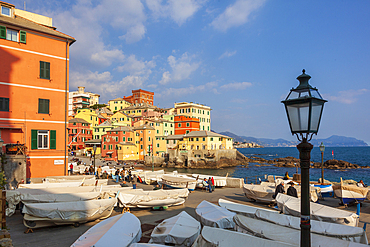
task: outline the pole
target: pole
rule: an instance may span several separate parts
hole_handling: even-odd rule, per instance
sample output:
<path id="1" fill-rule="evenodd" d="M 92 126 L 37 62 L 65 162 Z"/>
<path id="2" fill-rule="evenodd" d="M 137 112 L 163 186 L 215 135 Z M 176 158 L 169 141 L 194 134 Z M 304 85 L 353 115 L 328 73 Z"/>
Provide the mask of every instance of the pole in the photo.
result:
<path id="1" fill-rule="evenodd" d="M 321 152 L 321 159 L 322 157 L 321 162 L 321 183 L 324 183 L 324 175 L 323 160 L 323 152 Z"/>
<path id="2" fill-rule="evenodd" d="M 95 171 L 96 162 L 95 159 L 96 154 L 96 150 L 94 150 L 94 176 L 95 174 L 96 169 Z"/>
<path id="3" fill-rule="evenodd" d="M 152 137 L 152 172 L 154 172 L 154 155 L 153 157 L 154 153 L 153 139 Z"/>
<path id="4" fill-rule="evenodd" d="M 300 153 L 301 175 L 301 230 L 300 247 L 311 247 L 310 230 L 311 227 L 310 222 L 310 212 L 309 189 L 309 178 L 310 158 L 310 154 L 313 147 L 310 143 L 308 143 L 306 138 L 303 138 L 302 142 L 297 145 L 297 150 L 298 149 Z"/>

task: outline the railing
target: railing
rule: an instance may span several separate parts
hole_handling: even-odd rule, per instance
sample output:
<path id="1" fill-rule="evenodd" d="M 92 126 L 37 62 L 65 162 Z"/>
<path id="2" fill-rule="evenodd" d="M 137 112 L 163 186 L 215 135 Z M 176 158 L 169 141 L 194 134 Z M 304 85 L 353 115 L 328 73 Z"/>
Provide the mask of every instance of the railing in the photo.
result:
<path id="1" fill-rule="evenodd" d="M 262 174 L 264 175 L 257 175 L 253 176 L 245 177 L 245 183 L 248 184 L 248 182 L 256 184 L 260 184 L 262 181 L 266 181 L 267 180 L 267 176 L 269 175 L 265 174 Z"/>

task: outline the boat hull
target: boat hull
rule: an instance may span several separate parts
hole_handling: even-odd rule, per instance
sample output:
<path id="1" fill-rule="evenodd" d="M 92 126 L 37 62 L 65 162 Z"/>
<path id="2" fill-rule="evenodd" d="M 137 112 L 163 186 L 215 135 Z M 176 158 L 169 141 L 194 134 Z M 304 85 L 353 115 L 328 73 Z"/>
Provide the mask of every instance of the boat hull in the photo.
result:
<path id="1" fill-rule="evenodd" d="M 335 186 L 334 189 L 335 196 L 339 198 L 343 204 L 346 204 L 360 202 L 365 200 L 367 195 L 366 191 L 368 190 L 365 188 L 360 188 L 353 186 Z"/>

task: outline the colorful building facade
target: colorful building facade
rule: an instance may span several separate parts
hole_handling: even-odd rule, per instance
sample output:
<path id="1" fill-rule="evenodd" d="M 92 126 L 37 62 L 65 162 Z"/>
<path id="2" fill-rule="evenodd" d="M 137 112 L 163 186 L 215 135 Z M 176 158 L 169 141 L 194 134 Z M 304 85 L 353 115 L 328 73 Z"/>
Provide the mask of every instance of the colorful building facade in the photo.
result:
<path id="1" fill-rule="evenodd" d="M 200 124 L 199 119 L 190 117 L 188 116 L 177 115 L 175 116 L 174 117 L 174 134 L 177 135 L 184 135 L 189 133 L 193 131 L 199 131 L 200 129 Z"/>
<path id="2" fill-rule="evenodd" d="M 188 103 L 189 102 L 181 102 L 179 103 L 175 103 L 175 109 L 177 114 L 180 115 L 184 115 L 199 119 L 200 125 L 200 130 L 211 131 L 211 108 L 207 106 L 201 104 L 197 104 L 192 102 Z"/>
<path id="3" fill-rule="evenodd" d="M 124 100 L 131 103 L 131 104 L 136 105 L 144 103 L 152 105 L 154 105 L 154 92 L 147 91 L 145 90 L 140 89 L 136 90 L 132 90 L 132 95 L 127 97 L 123 97 L 123 101 Z"/>

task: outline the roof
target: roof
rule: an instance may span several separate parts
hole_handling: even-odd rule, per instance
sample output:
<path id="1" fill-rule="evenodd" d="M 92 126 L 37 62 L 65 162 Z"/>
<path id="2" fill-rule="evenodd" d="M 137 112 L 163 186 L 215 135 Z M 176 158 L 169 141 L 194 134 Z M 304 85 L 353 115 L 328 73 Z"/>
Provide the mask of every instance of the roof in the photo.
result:
<path id="1" fill-rule="evenodd" d="M 103 119 L 108 119 L 102 115 L 99 113 L 98 112 L 97 117 Z"/>
<path id="2" fill-rule="evenodd" d="M 112 125 L 110 120 L 106 120 L 106 121 L 97 126 L 98 127 L 111 127 Z"/>
<path id="3" fill-rule="evenodd" d="M 129 106 L 123 109 L 124 110 L 133 110 L 138 109 L 149 108 L 156 109 L 157 107 L 150 104 L 144 103 L 139 103 L 141 104 L 137 104 L 135 105 Z"/>
<path id="4" fill-rule="evenodd" d="M 94 111 L 98 114 L 101 113 L 99 114 L 105 113 L 109 115 L 113 115 L 113 112 L 111 111 L 106 107 L 101 107 L 103 108 L 99 108 Z"/>
<path id="5" fill-rule="evenodd" d="M 233 138 L 223 135 L 210 131 L 191 131 L 191 132 L 183 136 L 186 137 L 216 137 L 231 138 L 231 139 Z"/>
<path id="6" fill-rule="evenodd" d="M 184 136 L 182 135 L 170 135 L 165 138 L 168 140 L 182 140 Z"/>
<path id="7" fill-rule="evenodd" d="M 154 130 L 156 129 L 152 127 L 149 125 L 144 125 L 146 124 L 142 125 L 138 127 L 134 128 L 134 130 Z"/>
<path id="8" fill-rule="evenodd" d="M 76 123 L 91 124 L 85 120 L 81 118 L 74 118 L 72 119 L 71 119 L 67 122 L 72 123 Z"/>
<path id="9" fill-rule="evenodd" d="M 121 126 L 117 127 L 106 132 L 124 131 L 131 132 L 133 132 L 133 129 L 131 127 L 127 126 Z"/>
<path id="10" fill-rule="evenodd" d="M 45 26 L 29 20 L 25 18 L 15 15 L 14 18 L 1 15 L 0 16 L 0 22 L 3 23 L 16 26 L 22 29 L 27 29 L 35 31 L 40 32 L 59 37 L 61 38 L 71 40 L 70 45 L 76 41 L 73 37 L 65 34 L 61 32 L 57 31 L 53 28 Z"/>

